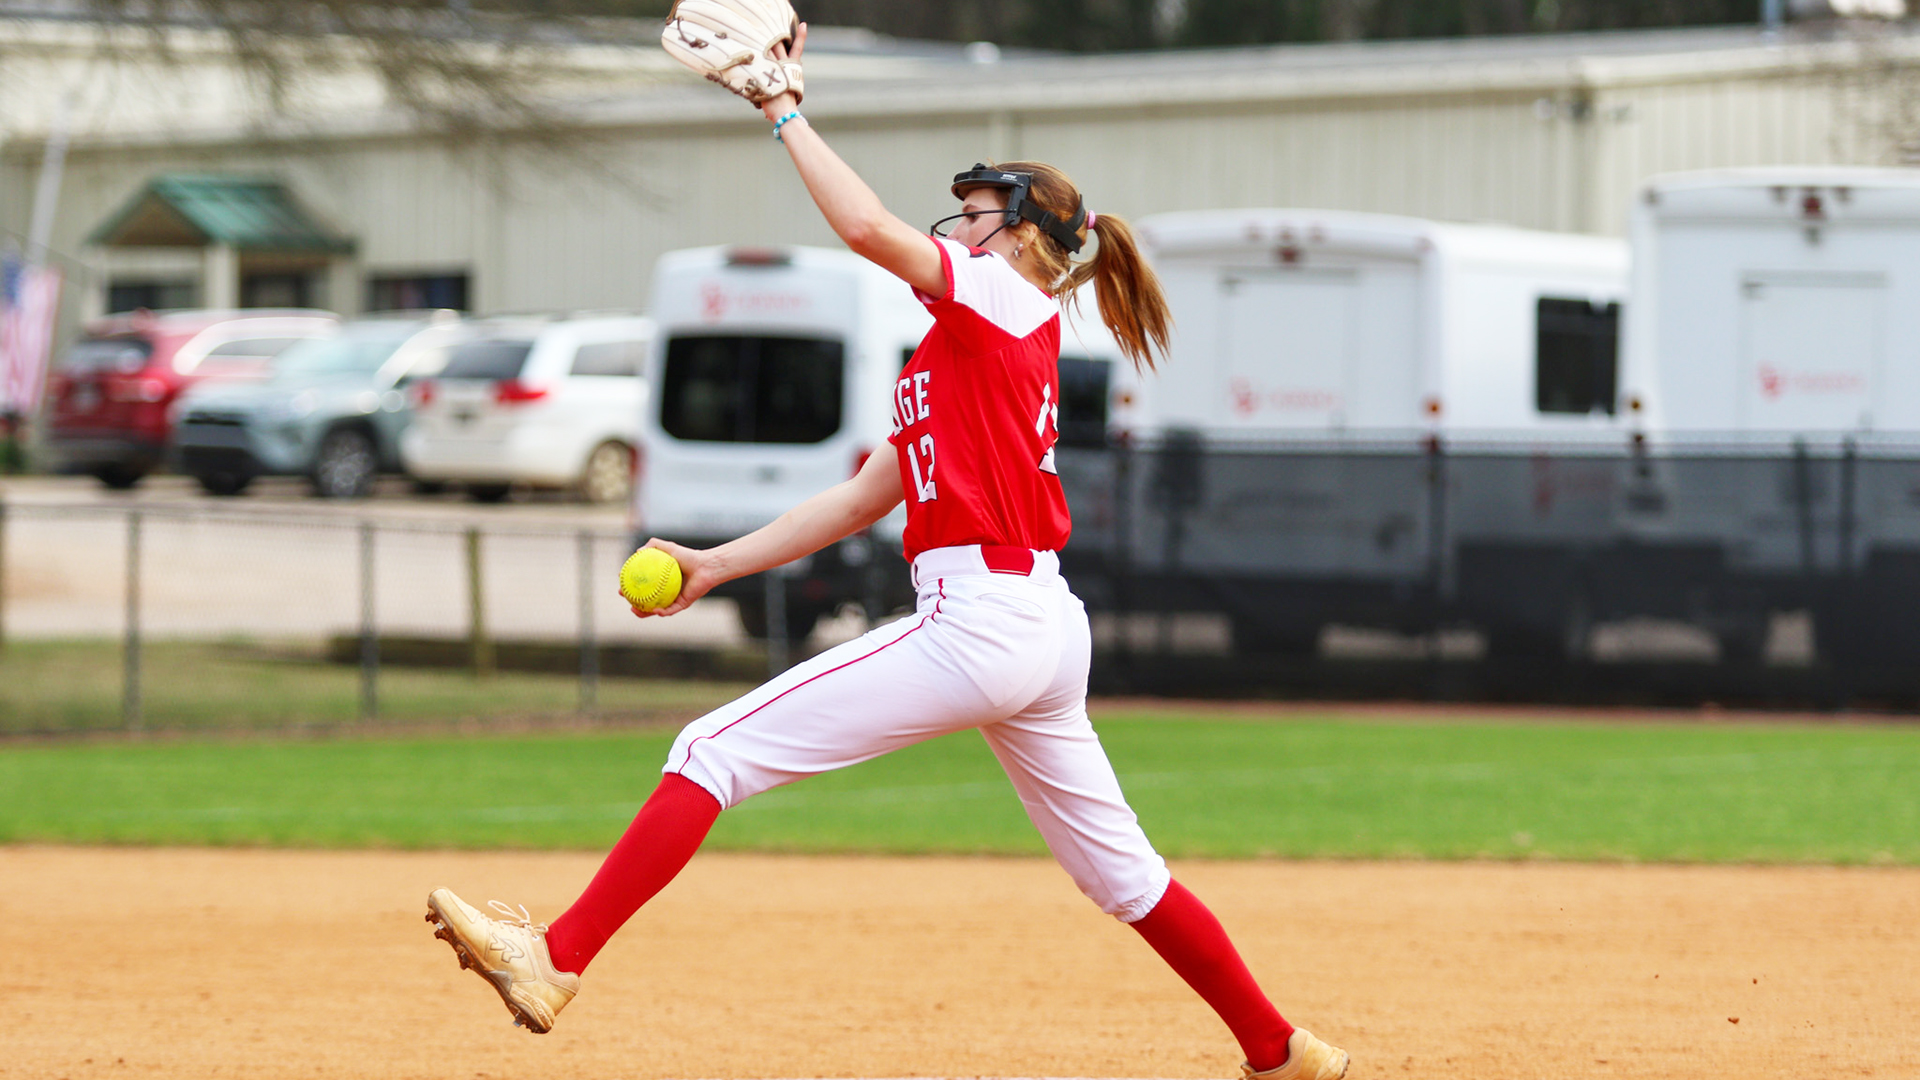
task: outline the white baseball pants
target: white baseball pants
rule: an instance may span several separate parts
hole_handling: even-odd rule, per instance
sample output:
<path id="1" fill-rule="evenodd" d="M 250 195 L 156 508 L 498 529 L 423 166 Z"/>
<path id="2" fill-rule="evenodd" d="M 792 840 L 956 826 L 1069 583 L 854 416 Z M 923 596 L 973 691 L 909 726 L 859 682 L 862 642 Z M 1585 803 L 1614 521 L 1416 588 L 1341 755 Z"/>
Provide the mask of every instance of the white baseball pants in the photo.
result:
<path id="1" fill-rule="evenodd" d="M 968 728 L 980 730 L 1055 858 L 1099 908 L 1129 923 L 1144 917 L 1157 904 L 1171 879 L 1165 863 L 1141 830 L 1085 711 L 1091 639 L 1084 607 L 1059 575 L 1056 555 L 1037 551 L 1028 574 L 991 571 L 978 545 L 924 551 L 914 562 L 917 612 L 813 658 L 683 729 L 662 772 L 683 774 L 728 808 L 773 787 L 864 761 L 931 738 Z"/>

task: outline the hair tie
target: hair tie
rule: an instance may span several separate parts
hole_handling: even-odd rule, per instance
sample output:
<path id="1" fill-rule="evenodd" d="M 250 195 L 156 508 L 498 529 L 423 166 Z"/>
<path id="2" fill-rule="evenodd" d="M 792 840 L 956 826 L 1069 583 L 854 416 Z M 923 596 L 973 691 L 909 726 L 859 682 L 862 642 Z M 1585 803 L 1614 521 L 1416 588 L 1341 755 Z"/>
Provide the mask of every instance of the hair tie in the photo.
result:
<path id="1" fill-rule="evenodd" d="M 1096 228 L 1097 214 L 1089 209 L 1086 213 L 1086 220 L 1085 227 L 1090 231 Z"/>

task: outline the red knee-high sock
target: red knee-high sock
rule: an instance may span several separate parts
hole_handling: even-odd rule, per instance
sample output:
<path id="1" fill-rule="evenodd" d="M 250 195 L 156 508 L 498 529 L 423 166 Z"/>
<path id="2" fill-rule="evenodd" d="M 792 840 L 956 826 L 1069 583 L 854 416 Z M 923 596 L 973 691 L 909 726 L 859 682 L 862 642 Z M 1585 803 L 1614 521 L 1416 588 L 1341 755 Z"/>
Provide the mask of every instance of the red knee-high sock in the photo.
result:
<path id="1" fill-rule="evenodd" d="M 678 774 L 667 774 L 610 853 L 580 898 L 550 926 L 546 940 L 556 969 L 581 974 L 610 938 L 637 910 L 668 884 L 693 857 L 722 809 L 717 800 L 705 789 Z"/>
<path id="2" fill-rule="evenodd" d="M 1199 899 L 1177 882 L 1171 882 L 1159 903 L 1144 917 L 1130 924 L 1151 946 L 1224 1020 L 1241 1046 L 1249 1064 L 1260 1072 L 1283 1064 L 1288 1056 L 1287 1042 L 1294 1030 L 1261 991 L 1216 917 Z"/>

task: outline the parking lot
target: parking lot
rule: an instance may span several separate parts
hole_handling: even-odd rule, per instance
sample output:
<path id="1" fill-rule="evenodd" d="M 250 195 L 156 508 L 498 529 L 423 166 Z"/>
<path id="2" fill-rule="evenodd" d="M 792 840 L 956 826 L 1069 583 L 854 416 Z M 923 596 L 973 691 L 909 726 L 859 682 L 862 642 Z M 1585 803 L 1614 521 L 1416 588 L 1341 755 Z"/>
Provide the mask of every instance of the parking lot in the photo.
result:
<path id="1" fill-rule="evenodd" d="M 500 504 L 476 504 L 455 493 L 419 496 L 405 480 L 384 479 L 372 498 L 347 502 L 315 500 L 300 481 L 266 480 L 239 498 L 209 497 L 186 478 L 155 475 L 130 492 L 111 492 L 88 478 L 32 477 L 0 480 L 0 496 L 7 504 L 4 613 L 6 634 L 21 638 L 115 637 L 126 627 L 128 517 L 140 512 L 140 622 L 145 635 L 197 638 L 241 637 L 311 639 L 359 631 L 361 616 L 361 528 L 374 529 L 374 608 L 379 633 L 459 637 L 470 629 L 467 530 L 481 532 L 483 610 L 489 633 L 500 639 L 574 639 L 583 627 L 582 579 L 593 635 L 604 642 L 717 647 L 745 644 L 732 604 L 722 600 L 705 601 L 674 619 L 635 619 L 616 594 L 617 567 L 632 548 L 623 507 L 592 507 L 554 495 L 519 494 Z M 858 616 L 823 624 L 815 643 L 843 639 L 865 630 Z M 582 567 L 582 535 L 591 537 L 588 566 Z"/>

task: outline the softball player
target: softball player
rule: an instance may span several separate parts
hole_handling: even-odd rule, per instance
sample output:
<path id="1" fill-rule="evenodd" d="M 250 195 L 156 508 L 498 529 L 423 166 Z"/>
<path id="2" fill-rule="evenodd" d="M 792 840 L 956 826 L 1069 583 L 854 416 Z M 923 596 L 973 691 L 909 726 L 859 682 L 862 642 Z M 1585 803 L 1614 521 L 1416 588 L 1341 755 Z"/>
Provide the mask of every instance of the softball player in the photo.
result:
<path id="1" fill-rule="evenodd" d="M 1347 1071 L 1347 1054 L 1288 1024 L 1263 995 L 1213 914 L 1171 877 L 1128 806 L 1085 710 L 1090 641 L 1085 609 L 1059 575 L 1057 554 L 1071 527 L 1055 465 L 1061 303 L 1082 283 L 1094 283 L 1104 320 L 1131 359 L 1146 366 L 1166 343 L 1168 315 L 1159 287 L 1122 220 L 1090 212 L 1064 174 L 1039 162 L 979 166 L 954 178 L 961 209 L 925 235 L 894 216 L 808 125 L 787 93 L 762 106 L 823 215 L 850 248 L 903 279 L 936 321 L 895 384 L 891 454 L 874 454 L 853 479 L 815 496 L 755 533 L 707 551 L 651 540 L 677 559 L 685 576 L 680 598 L 657 614 L 674 615 L 721 582 L 788 563 L 876 522 L 905 500 L 904 544 L 918 592 L 917 612 L 816 657 L 685 728 L 670 751 L 662 781 L 577 902 L 547 928 L 495 901 L 500 918 L 485 915 L 442 888 L 430 896 L 428 917 L 467 965 L 485 975 L 522 1025 L 544 1033 L 578 990 L 580 975 L 614 932 L 685 866 L 721 811 L 767 789 L 961 729 L 980 730 L 1056 859 L 1092 901 L 1133 928 L 1218 1012 L 1242 1045 L 1250 1078 L 1335 1080 Z M 1099 236 L 1092 259 L 1072 263 L 1090 232 Z"/>

